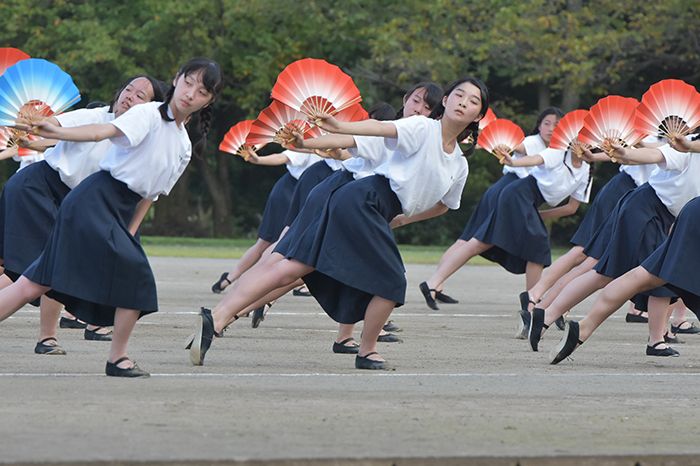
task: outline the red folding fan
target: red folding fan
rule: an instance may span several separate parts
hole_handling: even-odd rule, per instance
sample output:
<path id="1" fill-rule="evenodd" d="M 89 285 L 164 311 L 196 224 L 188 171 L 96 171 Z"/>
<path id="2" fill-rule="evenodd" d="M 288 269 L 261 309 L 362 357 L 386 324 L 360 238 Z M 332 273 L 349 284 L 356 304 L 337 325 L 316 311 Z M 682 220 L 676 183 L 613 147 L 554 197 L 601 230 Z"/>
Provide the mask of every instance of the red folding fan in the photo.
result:
<path id="1" fill-rule="evenodd" d="M 496 148 L 500 148 L 504 152 L 509 154 L 524 140 L 525 136 L 521 128 L 511 121 L 506 119 L 496 119 L 489 124 L 479 135 L 477 141 L 478 145 L 493 155 Z"/>
<path id="2" fill-rule="evenodd" d="M 245 142 L 250 145 L 257 144 L 266 144 L 271 142 L 275 142 L 284 145 L 291 143 L 290 138 L 292 134 L 298 132 L 304 135 L 312 127 L 306 120 L 304 114 L 287 105 L 278 101 L 273 101 L 271 105 L 264 109 L 253 123 Z"/>
<path id="3" fill-rule="evenodd" d="M 30 56 L 24 52 L 18 49 L 9 47 L 0 48 L 0 75 L 4 74 L 5 70 L 20 61 L 30 58 Z"/>
<path id="4" fill-rule="evenodd" d="M 271 97 L 311 117 L 319 113 L 328 113 L 333 115 L 348 107 L 361 101 L 360 92 L 351 78 L 336 66 L 319 59 L 307 58 L 291 63 L 280 73 L 272 90 Z"/>
<path id="5" fill-rule="evenodd" d="M 613 95 L 600 99 L 595 105 L 591 107 L 588 114 L 584 119 L 584 124 L 578 136 L 580 142 L 603 149 L 606 153 L 610 153 L 612 144 L 620 144 L 629 148 L 641 140 L 642 136 L 635 128 L 634 124 L 636 111 L 639 102 L 635 99 Z"/>
<path id="6" fill-rule="evenodd" d="M 580 158 L 583 147 L 588 145 L 579 141 L 578 136 L 584 125 L 584 118 L 590 113 L 586 110 L 575 110 L 566 114 L 558 123 L 554 130 L 550 140 L 549 147 L 554 149 L 563 150 L 571 149 Z"/>
<path id="7" fill-rule="evenodd" d="M 479 131 L 481 131 L 485 128 L 492 122 L 496 120 L 497 118 L 494 112 L 489 108 L 486 113 L 484 117 L 479 121 Z M 459 143 L 466 144 L 470 144 L 474 143 L 472 133 Z"/>
<path id="8" fill-rule="evenodd" d="M 367 112 L 362 106 L 361 104 L 357 103 L 340 111 L 336 114 L 334 116 L 336 120 L 345 122 L 349 122 L 365 120 L 369 118 L 369 114 Z"/>
<path id="9" fill-rule="evenodd" d="M 642 97 L 642 101 L 637 108 L 635 123 L 637 130 L 645 136 L 652 135 L 658 135 L 673 138 L 684 137 L 700 125 L 700 93 L 692 86 L 680 80 L 668 79 L 653 84 Z"/>
<path id="10" fill-rule="evenodd" d="M 245 151 L 248 149 L 256 150 L 256 147 L 249 144 L 245 141 L 253 124 L 254 120 L 244 120 L 231 127 L 220 144 L 219 149 L 220 151 L 241 156 L 246 160 L 249 158 Z"/>

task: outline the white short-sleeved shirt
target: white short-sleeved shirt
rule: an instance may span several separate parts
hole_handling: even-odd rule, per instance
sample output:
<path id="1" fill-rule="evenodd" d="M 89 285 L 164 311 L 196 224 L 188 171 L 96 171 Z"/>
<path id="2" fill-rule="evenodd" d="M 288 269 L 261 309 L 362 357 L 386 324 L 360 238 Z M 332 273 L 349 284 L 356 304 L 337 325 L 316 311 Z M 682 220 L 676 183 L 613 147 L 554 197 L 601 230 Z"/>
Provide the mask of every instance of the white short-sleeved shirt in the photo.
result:
<path id="1" fill-rule="evenodd" d="M 527 136 L 523 141 L 523 145 L 525 149 L 525 153 L 513 152 L 512 157 L 514 160 L 529 155 L 537 155 L 547 148 L 547 146 L 539 134 Z M 504 166 L 503 170 L 503 174 L 514 173 L 520 178 L 524 178 L 528 176 L 534 167 L 518 167 Z"/>
<path id="2" fill-rule="evenodd" d="M 468 174 L 468 165 L 458 144 L 451 153 L 444 153 L 442 146 L 442 126 L 440 121 L 417 115 L 391 122 L 397 129 L 397 138 L 384 138 L 385 147 L 389 152 L 387 160 L 376 168 L 375 173 L 389 179 L 391 188 L 400 200 L 404 214 L 410 216 L 421 213 L 433 207 L 440 201 L 451 209 L 459 209 L 462 193 Z M 358 156 L 364 155 L 358 151 Z"/>
<path id="3" fill-rule="evenodd" d="M 117 127 L 125 136 L 112 139 L 113 144 L 100 164 L 101 169 L 109 171 L 114 178 L 123 182 L 134 192 L 147 199 L 156 200 L 160 194 L 167 195 L 184 171 L 191 158 L 192 146 L 184 125 L 180 127 L 173 121 L 164 121 L 158 109 L 162 102 L 150 102 L 133 107 L 110 123 Z"/>
<path id="4" fill-rule="evenodd" d="M 335 171 L 339 170 L 343 168 L 343 161 L 334 159 L 323 159 L 326 164 L 334 171 Z"/>
<path id="5" fill-rule="evenodd" d="M 585 203 L 589 202 L 590 192 L 590 185 L 589 181 L 590 167 L 584 160 L 577 169 L 571 162 L 571 152 L 548 148 L 540 153 L 544 160 L 544 164 L 534 167 L 530 174 L 537 180 L 538 187 L 546 202 L 552 206 L 556 206 L 569 197 Z"/>
<path id="6" fill-rule="evenodd" d="M 659 163 L 659 169 L 654 171 L 649 178 L 649 182 L 662 202 L 674 216 L 678 215 L 685 204 L 692 199 L 700 195 L 700 153 L 682 153 L 675 150 L 668 145 L 659 147 L 666 161 Z"/>
<path id="7" fill-rule="evenodd" d="M 285 166 L 293 178 L 298 179 L 308 167 L 323 159 L 316 154 L 310 153 L 297 152 L 289 150 L 286 150 L 282 153 L 287 157 L 288 161 Z"/>
<path id="8" fill-rule="evenodd" d="M 640 186 L 645 183 L 649 180 L 650 176 L 654 171 L 658 169 L 658 164 L 645 164 L 643 165 L 621 165 L 620 171 L 628 174 L 634 181 L 637 186 Z"/>
<path id="9" fill-rule="evenodd" d="M 384 162 L 387 158 L 389 153 L 384 142 L 384 138 L 369 136 L 353 136 L 356 146 L 348 150 L 353 157 L 343 162 L 344 168 L 353 174 L 354 179 L 360 179 L 374 174 L 374 170 Z"/>
<path id="10" fill-rule="evenodd" d="M 40 152 L 32 155 L 20 156 L 12 156 L 13 160 L 19 162 L 20 165 L 17 171 L 18 172 L 24 168 L 36 162 L 40 162 L 40 161 L 44 160 L 44 153 Z"/>
<path id="11" fill-rule="evenodd" d="M 45 160 L 52 168 L 58 172 L 61 179 L 70 189 L 74 188 L 83 180 L 90 175 L 98 171 L 100 162 L 112 145 L 110 139 L 97 142 L 79 142 L 61 141 L 54 147 L 45 151 Z M 101 124 L 108 123 L 114 120 L 114 114 L 109 112 L 109 106 L 92 109 L 82 109 L 55 116 L 62 127 L 72 127 L 93 124 Z"/>

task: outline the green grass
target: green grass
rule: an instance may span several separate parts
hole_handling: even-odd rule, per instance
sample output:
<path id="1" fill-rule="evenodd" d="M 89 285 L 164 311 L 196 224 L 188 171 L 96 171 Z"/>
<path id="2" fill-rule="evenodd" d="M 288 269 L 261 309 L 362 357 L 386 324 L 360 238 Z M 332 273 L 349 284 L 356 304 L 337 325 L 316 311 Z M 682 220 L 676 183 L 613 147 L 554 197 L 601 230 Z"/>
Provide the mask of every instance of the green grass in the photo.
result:
<path id="1" fill-rule="evenodd" d="M 251 239 L 221 239 L 199 238 L 145 236 L 140 239 L 148 256 L 175 257 L 189 257 L 237 259 L 255 242 Z M 448 246 L 430 246 L 400 245 L 399 249 L 405 262 L 415 264 L 436 264 Z M 487 265 L 492 263 L 480 257 L 476 257 L 469 263 L 473 265 Z M 553 259 L 565 252 L 565 248 L 553 248 Z"/>

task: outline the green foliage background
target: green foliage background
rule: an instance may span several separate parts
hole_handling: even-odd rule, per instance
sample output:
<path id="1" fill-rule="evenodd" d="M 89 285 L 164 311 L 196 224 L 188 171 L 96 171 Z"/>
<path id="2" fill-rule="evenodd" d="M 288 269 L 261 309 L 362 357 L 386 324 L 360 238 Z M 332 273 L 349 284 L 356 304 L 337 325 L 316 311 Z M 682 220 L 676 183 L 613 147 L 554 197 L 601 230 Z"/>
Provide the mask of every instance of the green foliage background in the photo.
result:
<path id="1" fill-rule="evenodd" d="M 172 194 L 157 203 L 145 229 L 148 234 L 199 236 L 254 236 L 268 191 L 284 169 L 251 166 L 215 149 L 228 128 L 243 118 L 254 118 L 269 102 L 269 92 L 278 73 L 291 61 L 305 57 L 323 58 L 340 66 L 355 79 L 367 106 L 384 99 L 399 108 L 404 91 L 417 81 L 432 80 L 444 85 L 463 75 L 475 75 L 488 82 L 494 110 L 501 117 L 512 118 L 528 132 L 541 108 L 555 104 L 566 110 L 589 107 L 604 95 L 619 94 L 639 98 L 649 85 L 663 78 L 677 77 L 697 86 L 700 79 L 700 3 L 676 0 L 643 3 L 629 0 L 495 0 L 491 1 L 453 0 L 346 0 L 342 2 L 275 0 L 124 0 L 120 1 L 8 0 L 0 4 L 3 27 L 0 31 L 0 45 L 18 47 L 33 56 L 52 60 L 72 75 L 83 95 L 82 106 L 93 100 L 109 100 L 120 83 L 130 75 L 146 72 L 168 82 L 182 62 L 195 55 L 211 56 L 221 64 L 226 74 L 226 87 L 215 107 L 215 122 L 205 157 L 194 160 Z M 445 244 L 456 238 L 482 192 L 501 174 L 497 162 L 482 151 L 470 159 L 470 175 L 460 211 L 397 231 L 399 242 L 418 244 Z M 565 242 L 578 221 L 578 216 L 559 220 L 552 229 L 554 241 Z M 617 168 L 610 165 L 597 168 L 595 186 L 600 187 Z M 11 162 L 0 165 L 0 182 L 16 169 Z"/>

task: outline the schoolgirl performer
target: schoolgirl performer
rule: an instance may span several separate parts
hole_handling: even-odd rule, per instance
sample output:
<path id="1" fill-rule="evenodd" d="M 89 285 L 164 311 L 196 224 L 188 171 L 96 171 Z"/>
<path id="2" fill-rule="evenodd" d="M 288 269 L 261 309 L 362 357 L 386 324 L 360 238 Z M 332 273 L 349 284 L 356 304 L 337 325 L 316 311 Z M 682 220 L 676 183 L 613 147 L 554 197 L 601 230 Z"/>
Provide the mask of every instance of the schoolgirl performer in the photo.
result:
<path id="1" fill-rule="evenodd" d="M 45 122 L 33 127 L 33 132 L 44 137 L 78 142 L 110 139 L 113 145 L 100 164 L 101 171 L 89 176 L 66 196 L 58 212 L 55 226 L 41 255 L 15 283 L 0 292 L 0 320 L 5 319 L 25 304 L 45 293 L 64 304 L 79 319 L 97 325 L 114 325 L 113 337 L 105 371 L 108 376 L 132 377 L 149 376 L 148 372 L 141 369 L 127 356 L 127 343 L 139 316 L 158 311 L 154 277 L 142 248 L 129 230 L 129 224 L 140 223 L 149 206 L 159 195 L 168 194 L 188 164 L 191 156 L 191 144 L 184 124 L 194 114 L 199 113 L 202 135 L 206 137 L 211 119 L 211 106 L 222 85 L 222 75 L 218 64 L 206 58 L 192 59 L 180 68 L 163 103 L 154 102 L 137 105 L 110 123 L 64 128 Z"/>
<path id="2" fill-rule="evenodd" d="M 386 162 L 375 169 L 375 174 L 346 184 L 333 193 L 320 213 L 318 228 L 306 228 L 303 233 L 280 244 L 273 255 L 280 259 L 268 266 L 261 264 L 240 277 L 233 289 L 213 311 L 202 308 L 190 354 L 193 364 L 201 364 L 215 334 L 237 315 L 265 295 L 302 277 L 321 306 L 335 321 L 351 324 L 364 319 L 364 329 L 355 367 L 361 369 L 383 369 L 384 361 L 376 351 L 377 336 L 396 305 L 404 302 L 406 283 L 404 268 L 390 226 L 393 219 L 403 213 L 406 217 L 404 223 L 430 218 L 443 213 L 449 208 L 458 208 L 469 169 L 457 143 L 470 133 L 476 137 L 479 121 L 488 109 L 488 92 L 484 84 L 472 77 L 456 81 L 449 87 L 436 114 L 442 117 L 438 120 L 416 116 L 392 122 L 367 121 L 342 123 L 327 115 L 321 115 L 323 129 L 335 133 L 383 137 L 389 155 Z M 333 135 L 313 140 L 297 140 L 297 144 L 307 148 L 322 149 L 338 147 Z"/>

